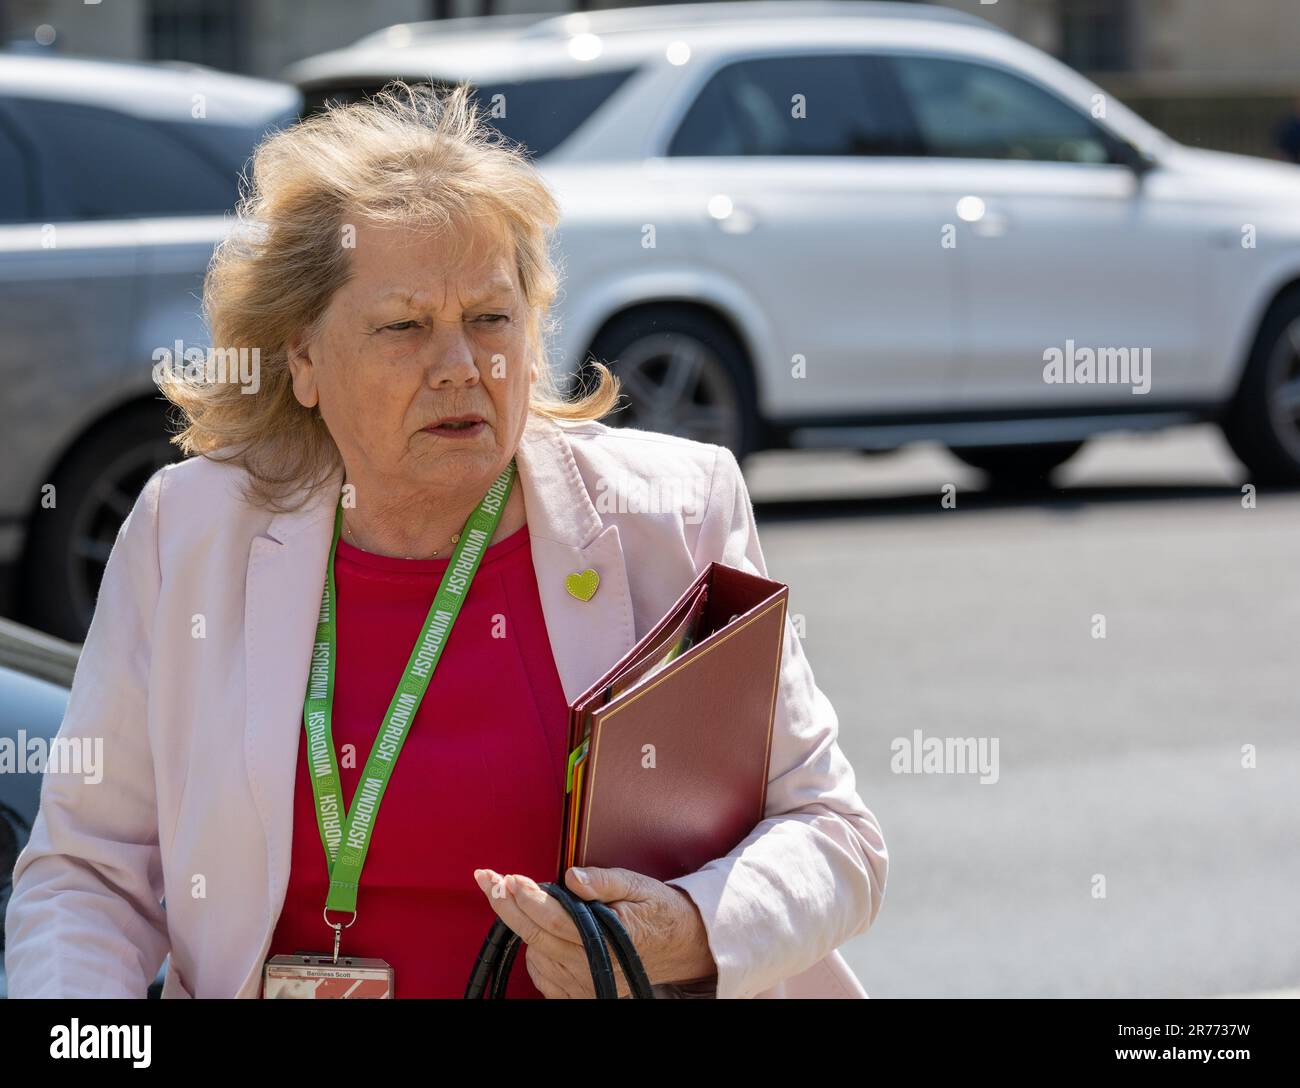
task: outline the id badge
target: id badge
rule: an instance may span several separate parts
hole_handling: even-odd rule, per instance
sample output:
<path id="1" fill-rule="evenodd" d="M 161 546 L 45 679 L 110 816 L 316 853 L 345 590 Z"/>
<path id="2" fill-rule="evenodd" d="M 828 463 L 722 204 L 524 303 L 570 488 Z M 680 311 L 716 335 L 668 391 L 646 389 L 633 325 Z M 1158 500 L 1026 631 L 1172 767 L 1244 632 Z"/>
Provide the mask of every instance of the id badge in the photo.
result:
<path id="1" fill-rule="evenodd" d="M 330 954 L 273 955 L 264 965 L 263 997 L 281 999 L 393 999 L 394 971 L 383 959 L 339 956 L 337 963 Z"/>

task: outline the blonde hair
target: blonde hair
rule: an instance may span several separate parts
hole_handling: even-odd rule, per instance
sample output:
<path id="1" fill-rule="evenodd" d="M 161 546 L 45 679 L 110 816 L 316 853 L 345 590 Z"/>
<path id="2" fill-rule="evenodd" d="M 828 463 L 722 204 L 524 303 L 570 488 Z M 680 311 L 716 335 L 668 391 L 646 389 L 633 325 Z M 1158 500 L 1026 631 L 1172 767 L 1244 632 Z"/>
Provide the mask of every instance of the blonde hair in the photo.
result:
<path id="1" fill-rule="evenodd" d="M 560 275 L 549 250 L 560 207 L 524 151 L 481 118 L 464 83 L 441 95 L 428 86 L 393 82 L 368 100 L 329 108 L 266 139 L 254 152 L 250 179 L 245 179 L 233 229 L 216 249 L 204 280 L 203 307 L 218 352 L 258 348 L 260 389 L 247 396 L 238 383 L 166 372 L 159 384 L 165 396 L 182 411 L 184 427 L 171 439 L 184 453 L 237 464 L 248 472 L 248 500 L 277 511 L 297 507 L 307 496 L 291 501 L 295 491 L 320 487 L 342 462 L 318 410 L 304 408 L 294 397 L 286 347 L 296 333 L 317 331 L 332 295 L 350 276 L 350 261 L 340 233 L 354 220 L 441 231 L 460 223 L 487 222 L 511 241 L 527 310 L 526 339 L 540 370 L 530 396 L 529 411 L 556 419 L 595 420 L 611 412 L 618 398 L 618 381 L 601 362 L 590 363 L 597 384 L 571 400 L 561 392 L 545 352 Z"/>

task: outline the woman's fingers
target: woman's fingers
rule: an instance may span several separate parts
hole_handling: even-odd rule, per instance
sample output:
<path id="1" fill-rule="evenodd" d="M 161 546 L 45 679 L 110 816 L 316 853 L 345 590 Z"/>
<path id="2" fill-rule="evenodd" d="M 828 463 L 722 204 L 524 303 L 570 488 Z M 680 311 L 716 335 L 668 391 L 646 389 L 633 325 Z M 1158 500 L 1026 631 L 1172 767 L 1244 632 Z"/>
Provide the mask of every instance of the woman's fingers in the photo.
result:
<path id="1" fill-rule="evenodd" d="M 572 920 L 562 906 L 529 878 L 513 875 L 502 876 L 489 869 L 476 870 L 475 877 L 499 917 L 527 944 L 547 946 L 550 941 L 562 941 L 566 944 L 581 948 L 581 938 Z"/>
<path id="2" fill-rule="evenodd" d="M 589 977 L 585 978 L 575 975 L 569 964 L 561 960 L 549 957 L 533 945 L 525 950 L 527 968 L 536 988 L 548 999 L 593 997 L 594 989 Z"/>
<path id="3" fill-rule="evenodd" d="M 501 875 L 490 869 L 475 870 L 475 877 L 497 914 L 526 945 L 528 971 L 538 989 L 547 997 L 594 997 L 594 987 L 584 945 L 575 924 L 563 906 L 530 878 L 518 874 Z M 610 959 L 618 991 L 624 997 L 631 993 L 617 958 L 610 952 Z"/>

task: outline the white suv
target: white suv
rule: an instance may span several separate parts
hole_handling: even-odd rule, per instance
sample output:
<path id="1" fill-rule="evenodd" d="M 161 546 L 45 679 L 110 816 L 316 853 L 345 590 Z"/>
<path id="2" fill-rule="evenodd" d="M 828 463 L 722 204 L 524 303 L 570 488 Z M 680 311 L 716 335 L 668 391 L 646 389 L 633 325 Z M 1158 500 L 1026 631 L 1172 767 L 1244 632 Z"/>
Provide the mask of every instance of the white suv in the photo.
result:
<path id="1" fill-rule="evenodd" d="M 555 352 L 573 373 L 591 356 L 612 362 L 630 396 L 626 421 L 729 445 L 740 454 L 771 446 L 890 449 L 917 438 L 942 441 L 972 464 L 1009 479 L 1041 478 L 1095 433 L 1217 419 L 1257 479 L 1300 480 L 1300 167 L 1180 146 L 1061 63 L 980 20 L 940 8 L 898 4 L 726 3 L 394 26 L 345 49 L 301 62 L 290 73 L 311 106 L 366 94 L 391 79 L 471 82 L 505 134 L 529 146 L 566 210 L 560 241 L 567 275 Z"/>

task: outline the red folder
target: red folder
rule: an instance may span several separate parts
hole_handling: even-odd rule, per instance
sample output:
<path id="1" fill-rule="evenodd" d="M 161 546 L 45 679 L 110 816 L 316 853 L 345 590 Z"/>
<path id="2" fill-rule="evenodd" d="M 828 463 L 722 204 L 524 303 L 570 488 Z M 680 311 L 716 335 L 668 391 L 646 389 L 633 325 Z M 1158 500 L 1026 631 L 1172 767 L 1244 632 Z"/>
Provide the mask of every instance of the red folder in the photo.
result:
<path id="1" fill-rule="evenodd" d="M 725 856 L 763 819 L 788 595 L 786 585 L 714 562 L 701 573 L 649 633 L 570 707 L 568 769 L 557 883 L 570 865 L 627 868 L 663 881 L 695 871 L 714 858 Z"/>

